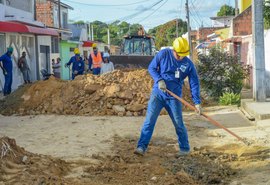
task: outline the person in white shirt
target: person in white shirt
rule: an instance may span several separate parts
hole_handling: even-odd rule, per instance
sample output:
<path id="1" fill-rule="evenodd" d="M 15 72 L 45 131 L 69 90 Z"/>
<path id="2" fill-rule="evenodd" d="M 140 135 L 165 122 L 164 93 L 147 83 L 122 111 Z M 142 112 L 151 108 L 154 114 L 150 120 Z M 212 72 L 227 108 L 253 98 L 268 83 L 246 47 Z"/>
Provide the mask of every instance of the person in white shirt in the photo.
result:
<path id="1" fill-rule="evenodd" d="M 103 56 L 103 61 L 101 65 L 101 70 L 100 74 L 104 74 L 110 72 L 112 72 L 114 70 L 114 66 L 112 62 L 110 61 L 109 57 L 110 57 L 109 53 L 104 53 Z"/>
<path id="2" fill-rule="evenodd" d="M 60 64 L 61 60 L 60 58 L 57 58 L 57 63 L 55 63 L 52 65 L 54 76 L 57 78 L 61 78 L 60 72 L 61 70 L 61 62 Z"/>

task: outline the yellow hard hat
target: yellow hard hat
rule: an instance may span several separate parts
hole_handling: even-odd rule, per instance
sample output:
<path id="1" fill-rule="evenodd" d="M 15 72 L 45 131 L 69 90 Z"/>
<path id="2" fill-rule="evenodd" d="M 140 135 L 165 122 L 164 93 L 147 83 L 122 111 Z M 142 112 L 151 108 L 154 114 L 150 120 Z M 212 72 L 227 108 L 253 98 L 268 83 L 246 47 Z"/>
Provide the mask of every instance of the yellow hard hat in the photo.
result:
<path id="1" fill-rule="evenodd" d="M 185 38 L 181 37 L 179 37 L 175 39 L 173 43 L 173 48 L 178 55 L 181 56 L 188 56 L 189 54 L 189 46 L 188 42 Z"/>
<path id="2" fill-rule="evenodd" d="M 93 43 L 92 47 L 95 48 L 97 48 L 97 44 L 95 43 Z"/>
<path id="3" fill-rule="evenodd" d="M 80 54 L 79 48 L 75 48 L 74 50 L 74 54 Z"/>

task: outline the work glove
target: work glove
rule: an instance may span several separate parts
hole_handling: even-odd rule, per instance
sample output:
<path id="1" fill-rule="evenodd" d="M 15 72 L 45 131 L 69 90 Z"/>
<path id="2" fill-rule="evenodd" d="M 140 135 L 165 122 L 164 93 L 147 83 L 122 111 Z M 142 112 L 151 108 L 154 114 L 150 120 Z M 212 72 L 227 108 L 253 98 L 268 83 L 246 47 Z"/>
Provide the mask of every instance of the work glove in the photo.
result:
<path id="1" fill-rule="evenodd" d="M 67 69 L 68 66 L 66 62 L 65 66 Z"/>
<path id="2" fill-rule="evenodd" d="M 158 88 L 164 92 L 166 92 L 166 88 L 167 90 L 166 85 L 166 84 L 164 80 L 160 80 L 159 82 L 158 80 Z"/>
<path id="3" fill-rule="evenodd" d="M 76 70 L 75 69 L 73 73 L 76 75 L 78 74 L 78 71 Z"/>
<path id="4" fill-rule="evenodd" d="M 202 114 L 202 109 L 201 104 L 197 104 L 196 106 L 195 104 L 197 114 L 200 115 Z"/>

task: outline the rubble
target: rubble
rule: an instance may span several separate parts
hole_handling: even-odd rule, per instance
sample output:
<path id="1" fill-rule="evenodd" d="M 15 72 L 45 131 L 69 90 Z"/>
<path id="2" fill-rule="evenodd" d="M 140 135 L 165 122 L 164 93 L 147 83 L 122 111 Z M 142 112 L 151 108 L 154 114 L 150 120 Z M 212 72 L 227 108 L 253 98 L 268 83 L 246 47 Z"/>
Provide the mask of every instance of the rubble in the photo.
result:
<path id="1" fill-rule="evenodd" d="M 74 115 L 91 115 L 100 116 L 104 115 L 135 116 L 145 115 L 146 111 L 147 103 L 149 99 L 153 83 L 153 81 L 145 68 L 140 70 L 122 71 L 118 70 L 99 76 L 95 76 L 90 74 L 79 76 L 74 81 L 64 81 L 56 79 L 52 76 L 49 80 L 43 81 L 39 81 L 16 91 L 6 98 L 1 104 L 1 114 L 6 115 L 17 114 L 21 115 L 38 114 L 51 114 Z M 183 91 L 184 98 L 191 102 L 190 94 L 188 89 L 184 86 Z M 17 101 L 12 101 L 15 97 Z M 165 114 L 163 110 L 161 114 Z"/>

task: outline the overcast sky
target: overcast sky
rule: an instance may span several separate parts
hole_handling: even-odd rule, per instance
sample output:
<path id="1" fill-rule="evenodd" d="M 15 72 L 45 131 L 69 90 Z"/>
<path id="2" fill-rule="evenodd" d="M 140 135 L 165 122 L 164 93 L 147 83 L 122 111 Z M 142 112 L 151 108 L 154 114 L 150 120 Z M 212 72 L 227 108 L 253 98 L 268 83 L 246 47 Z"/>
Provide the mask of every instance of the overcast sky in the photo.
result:
<path id="1" fill-rule="evenodd" d="M 77 20 L 91 21 L 97 20 L 108 23 L 112 22 L 116 20 L 123 20 L 132 23 L 138 23 L 142 24 L 145 28 L 147 30 L 161 24 L 173 19 L 178 18 L 185 20 L 186 13 L 185 12 L 185 4 L 186 0 L 61 0 L 61 2 L 65 3 L 73 7 L 75 10 L 70 10 L 69 15 L 69 19 L 78 21 Z M 228 4 L 234 7 L 235 0 L 189 0 L 190 6 L 191 25 L 193 29 L 198 27 L 203 24 L 205 26 L 211 26 L 211 21 L 209 17 L 215 16 L 220 7 L 225 4 Z"/>

